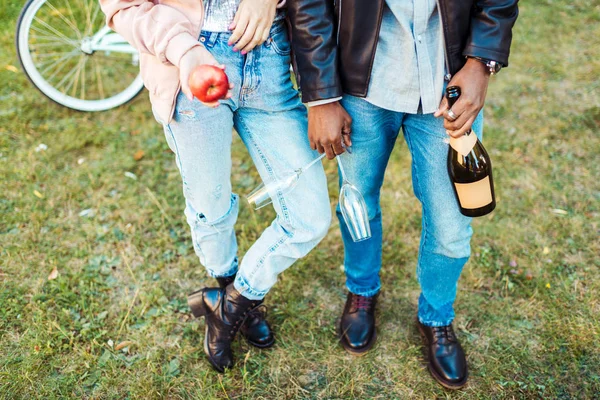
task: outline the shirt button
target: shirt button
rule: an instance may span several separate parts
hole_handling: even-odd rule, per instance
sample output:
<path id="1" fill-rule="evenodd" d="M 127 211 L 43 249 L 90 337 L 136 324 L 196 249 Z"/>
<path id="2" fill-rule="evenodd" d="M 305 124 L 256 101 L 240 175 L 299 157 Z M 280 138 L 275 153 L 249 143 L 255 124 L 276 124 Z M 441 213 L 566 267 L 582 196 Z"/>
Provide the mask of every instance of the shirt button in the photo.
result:
<path id="1" fill-rule="evenodd" d="M 206 40 L 206 38 L 205 37 L 201 37 L 200 40 L 201 42 L 205 42 Z"/>

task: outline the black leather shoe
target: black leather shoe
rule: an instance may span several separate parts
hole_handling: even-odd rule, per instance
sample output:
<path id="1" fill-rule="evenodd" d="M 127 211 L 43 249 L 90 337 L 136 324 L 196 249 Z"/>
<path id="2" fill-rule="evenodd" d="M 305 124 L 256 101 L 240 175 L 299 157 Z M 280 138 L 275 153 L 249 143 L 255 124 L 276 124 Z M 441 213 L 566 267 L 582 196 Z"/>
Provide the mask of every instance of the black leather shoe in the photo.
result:
<path id="1" fill-rule="evenodd" d="M 271 329 L 265 318 L 263 310 L 259 307 L 249 312 L 245 322 L 242 326 L 240 331 L 241 333 L 251 345 L 260 348 L 268 348 L 274 345 L 275 339 Z M 221 288 L 224 288 L 235 281 L 235 275 L 232 276 L 216 278 L 218 283 Z"/>
<path id="2" fill-rule="evenodd" d="M 206 288 L 188 295 L 188 302 L 194 317 L 205 317 L 205 327 L 204 350 L 210 363 L 219 372 L 224 372 L 225 368 L 231 368 L 234 364 L 231 344 L 237 332 L 250 312 L 260 305 L 262 301 L 255 301 L 244 298 L 230 283 L 225 289 L 219 288 Z"/>
<path id="3" fill-rule="evenodd" d="M 376 339 L 375 320 L 375 306 L 378 295 L 370 297 L 360 296 L 349 292 L 340 323 L 340 341 L 345 350 L 354 355 L 361 355 L 368 351 L 374 344 Z"/>
<path id="4" fill-rule="evenodd" d="M 452 325 L 437 327 L 429 327 L 422 324 L 418 321 L 417 323 L 420 331 L 423 336 L 428 353 L 428 368 L 435 380 L 448 389 L 458 389 L 462 387 L 467 383 L 468 375 L 468 369 L 465 355 L 463 350 L 454 333 Z"/>

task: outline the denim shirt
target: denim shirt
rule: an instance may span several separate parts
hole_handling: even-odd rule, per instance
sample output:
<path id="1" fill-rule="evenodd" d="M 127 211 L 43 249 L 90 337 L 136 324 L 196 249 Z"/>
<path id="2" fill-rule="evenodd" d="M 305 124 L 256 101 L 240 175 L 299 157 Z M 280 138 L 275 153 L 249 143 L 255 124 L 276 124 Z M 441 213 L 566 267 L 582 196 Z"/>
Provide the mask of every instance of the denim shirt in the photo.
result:
<path id="1" fill-rule="evenodd" d="M 381 28 L 375 56 L 366 100 L 379 107 L 393 111 L 414 114 L 420 112 L 427 114 L 436 111 L 443 94 L 445 68 L 443 31 L 440 18 L 435 0 L 386 0 Z"/>

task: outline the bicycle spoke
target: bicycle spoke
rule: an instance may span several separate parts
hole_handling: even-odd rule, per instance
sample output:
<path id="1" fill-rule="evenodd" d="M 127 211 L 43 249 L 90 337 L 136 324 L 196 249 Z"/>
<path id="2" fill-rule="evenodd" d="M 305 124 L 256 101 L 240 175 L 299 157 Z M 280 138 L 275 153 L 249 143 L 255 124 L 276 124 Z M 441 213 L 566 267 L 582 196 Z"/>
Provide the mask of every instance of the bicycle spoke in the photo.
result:
<path id="1" fill-rule="evenodd" d="M 62 88 L 66 81 L 72 77 L 74 75 L 75 75 L 81 62 L 81 58 L 75 67 L 72 68 L 63 78 L 56 86 L 57 89 Z M 69 89 L 71 88 L 74 82 L 75 81 L 71 80 L 67 87 L 63 90 L 60 90 L 64 92 L 62 93 L 68 94 Z"/>
<path id="2" fill-rule="evenodd" d="M 64 75 L 62 79 L 55 86 L 56 89 L 65 93 L 65 91 L 61 90 L 61 89 L 67 80 L 75 73 L 76 69 L 74 66 L 68 73 Z"/>
<path id="3" fill-rule="evenodd" d="M 69 10 L 73 24 L 77 25 L 77 20 L 76 20 L 72 9 L 70 4 L 70 0 L 65 0 L 64 2 Z"/>
<path id="4" fill-rule="evenodd" d="M 49 25 L 45 22 L 36 17 L 33 19 L 43 25 L 60 38 L 64 39 L 65 41 L 70 42 L 77 43 L 73 39 L 69 38 L 62 33 L 56 30 L 56 29 Z M 33 26 L 31 28 L 35 30 Z M 39 32 L 42 33 L 44 32 Z"/>
<path id="5" fill-rule="evenodd" d="M 77 53 L 72 51 L 68 52 L 66 51 L 64 52 L 56 52 L 50 53 L 36 54 L 35 57 L 37 59 L 54 57 L 58 55 L 65 54 L 72 54 Z"/>
<path id="6" fill-rule="evenodd" d="M 79 84 L 80 75 L 82 66 L 85 62 L 85 58 L 80 58 L 79 62 L 77 66 L 77 71 L 75 77 L 72 94 L 70 95 L 73 97 L 75 96 L 76 90 Z M 69 89 L 67 87 L 66 91 L 67 93 Z"/>
<path id="7" fill-rule="evenodd" d="M 72 58 L 74 57 L 69 57 L 70 54 L 67 54 L 61 57 L 53 63 L 45 67 L 44 70 L 40 71 L 40 74 L 43 76 L 48 69 L 55 66 L 56 65 L 60 62 L 64 60 L 69 60 L 67 59 Z M 47 63 L 41 63 L 38 68 L 45 65 Z M 47 62 L 51 62 L 53 60 L 51 60 Z M 74 54 L 76 53 L 74 52 L 73 52 Z"/>
<path id="8" fill-rule="evenodd" d="M 59 14 L 59 17 L 70 27 L 71 27 L 81 41 L 82 37 L 81 33 L 77 27 L 62 14 L 62 12 L 56 8 L 48 1 L 47 0 L 45 4 L 49 6 L 52 10 Z"/>
<path id="9" fill-rule="evenodd" d="M 31 25 L 31 30 L 43 34 L 42 36 L 36 35 L 30 35 L 30 38 L 33 38 L 45 40 L 49 40 L 51 39 L 56 41 L 56 43 L 61 43 L 73 46 L 74 47 L 79 47 L 78 43 L 69 39 L 66 40 L 51 34 L 51 32 L 48 32 L 36 27 L 32 26 Z"/>
<path id="10" fill-rule="evenodd" d="M 87 57 L 85 58 L 84 59 L 81 74 L 82 74 L 81 81 L 81 94 L 80 98 L 83 100 L 85 100 L 85 66 L 87 62 Z"/>
<path id="11" fill-rule="evenodd" d="M 35 52 L 37 48 L 55 47 L 60 49 L 64 48 L 63 44 L 65 43 L 61 42 L 48 42 L 46 43 L 34 43 L 29 45 L 29 48 L 31 52 Z"/>
<path id="12" fill-rule="evenodd" d="M 100 68 L 98 63 L 96 59 L 94 57 L 93 62 L 96 68 L 96 74 L 97 84 L 101 99 L 105 97 L 104 93 L 104 89 L 100 75 Z"/>
<path id="13" fill-rule="evenodd" d="M 95 8 L 95 10 L 91 20 L 92 26 L 92 31 L 90 31 L 90 35 L 92 33 L 93 29 L 94 26 L 98 15 L 100 10 L 100 8 L 96 3 Z"/>
<path id="14" fill-rule="evenodd" d="M 67 58 L 62 63 L 57 65 L 54 71 L 54 73 L 44 80 L 48 81 L 46 82 L 51 82 L 58 74 L 58 73 L 62 71 L 64 67 L 68 65 L 70 60 L 71 59 Z"/>

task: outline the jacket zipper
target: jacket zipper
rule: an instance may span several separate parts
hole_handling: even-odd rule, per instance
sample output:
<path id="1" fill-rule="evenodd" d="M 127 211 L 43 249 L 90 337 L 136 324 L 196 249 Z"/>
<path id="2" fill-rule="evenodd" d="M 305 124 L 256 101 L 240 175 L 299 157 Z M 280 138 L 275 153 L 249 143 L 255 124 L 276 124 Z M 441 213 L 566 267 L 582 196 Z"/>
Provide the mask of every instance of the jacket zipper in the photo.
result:
<path id="1" fill-rule="evenodd" d="M 440 17 L 440 21 L 442 33 L 442 37 L 444 52 L 444 59 L 446 67 L 446 73 L 444 77 L 445 80 L 449 82 L 451 80 L 452 76 L 450 68 L 446 41 L 445 34 L 445 28 L 444 21 L 442 17 L 442 9 L 440 5 L 440 0 L 436 0 L 438 11 Z"/>
<path id="2" fill-rule="evenodd" d="M 341 28 L 342 7 L 342 0 L 339 0 L 337 1 L 338 5 L 338 25 L 337 30 L 336 45 L 339 45 L 339 39 Z"/>

